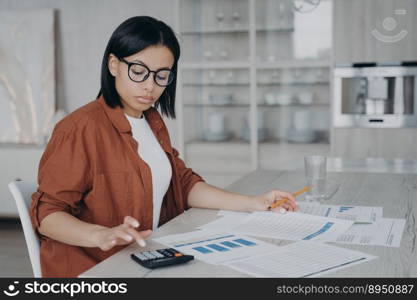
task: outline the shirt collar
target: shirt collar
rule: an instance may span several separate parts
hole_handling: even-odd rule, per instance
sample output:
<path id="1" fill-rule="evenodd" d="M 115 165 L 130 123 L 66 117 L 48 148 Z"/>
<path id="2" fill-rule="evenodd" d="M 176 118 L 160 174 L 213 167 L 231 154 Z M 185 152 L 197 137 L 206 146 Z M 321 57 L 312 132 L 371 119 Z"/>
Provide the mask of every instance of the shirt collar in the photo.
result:
<path id="1" fill-rule="evenodd" d="M 104 110 L 106 114 L 112 123 L 120 133 L 124 133 L 131 132 L 131 128 L 130 124 L 125 115 L 123 109 L 119 106 L 112 108 L 107 105 L 104 100 L 104 97 L 101 95 L 98 99 L 98 101 Z M 157 110 L 153 107 L 152 107 L 145 111 L 144 110 L 144 115 L 151 128 L 155 132 L 157 132 L 163 128 L 163 124 L 162 119 Z"/>

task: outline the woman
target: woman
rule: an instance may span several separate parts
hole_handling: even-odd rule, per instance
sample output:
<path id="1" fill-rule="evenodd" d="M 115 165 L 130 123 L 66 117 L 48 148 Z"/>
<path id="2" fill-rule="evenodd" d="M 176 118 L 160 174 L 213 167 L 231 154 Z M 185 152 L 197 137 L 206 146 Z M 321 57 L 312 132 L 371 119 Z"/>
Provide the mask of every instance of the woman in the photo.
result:
<path id="1" fill-rule="evenodd" d="M 276 209 L 297 210 L 292 194 L 276 190 L 253 197 L 232 193 L 214 187 L 204 182 L 202 178 L 186 167 L 171 144 L 167 130 L 157 108 L 167 117 L 175 117 L 175 99 L 176 77 L 180 48 L 172 29 L 162 22 L 150 17 L 133 17 L 122 23 L 110 37 L 102 62 L 101 89 L 97 99 L 76 110 L 57 124 L 40 162 L 38 178 L 40 188 L 32 195 L 31 216 L 33 225 L 39 234 L 41 242 L 41 265 L 43 277 L 75 277 L 134 241 L 143 247 L 152 230 L 192 207 L 247 211 L 268 210 L 272 202 L 287 196 L 289 201 Z"/>

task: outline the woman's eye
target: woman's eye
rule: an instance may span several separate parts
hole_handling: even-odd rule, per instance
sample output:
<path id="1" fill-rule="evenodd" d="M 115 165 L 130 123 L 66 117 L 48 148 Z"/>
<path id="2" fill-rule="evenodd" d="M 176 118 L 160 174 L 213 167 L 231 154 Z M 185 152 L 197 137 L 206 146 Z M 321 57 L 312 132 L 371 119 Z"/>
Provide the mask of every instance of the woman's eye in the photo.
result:
<path id="1" fill-rule="evenodd" d="M 142 75 L 146 72 L 142 71 L 134 71 L 133 69 L 133 73 L 136 75 Z"/>
<path id="2" fill-rule="evenodd" d="M 156 77 L 160 80 L 164 80 L 168 77 L 164 76 L 158 76 Z"/>

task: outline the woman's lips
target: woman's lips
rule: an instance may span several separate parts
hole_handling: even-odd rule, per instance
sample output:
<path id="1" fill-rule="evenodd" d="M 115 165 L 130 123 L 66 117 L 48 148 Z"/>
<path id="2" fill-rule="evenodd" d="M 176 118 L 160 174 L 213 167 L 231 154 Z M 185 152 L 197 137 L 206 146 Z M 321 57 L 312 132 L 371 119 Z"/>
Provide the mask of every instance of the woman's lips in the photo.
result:
<path id="1" fill-rule="evenodd" d="M 152 104 L 154 102 L 153 98 L 143 97 L 138 96 L 136 97 L 135 97 L 137 101 L 138 101 L 144 104 Z"/>

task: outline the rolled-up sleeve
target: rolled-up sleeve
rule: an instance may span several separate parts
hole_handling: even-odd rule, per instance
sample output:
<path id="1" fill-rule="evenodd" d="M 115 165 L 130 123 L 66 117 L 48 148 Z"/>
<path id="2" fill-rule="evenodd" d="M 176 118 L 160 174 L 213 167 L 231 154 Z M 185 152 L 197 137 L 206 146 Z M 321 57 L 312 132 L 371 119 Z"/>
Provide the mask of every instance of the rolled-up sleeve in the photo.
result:
<path id="1" fill-rule="evenodd" d="M 55 130 L 47 146 L 39 164 L 38 177 L 38 190 L 32 194 L 32 201 L 30 210 L 30 214 L 33 227 L 36 231 L 45 217 L 53 212 L 62 211 L 75 215 L 79 212 L 80 201 L 91 186 L 90 181 L 90 164 L 87 158 L 85 138 L 73 128 L 66 131 Z"/>
<path id="2" fill-rule="evenodd" d="M 182 196 L 183 196 L 185 210 L 189 208 L 188 203 L 188 195 L 193 186 L 198 182 L 204 182 L 204 179 L 190 168 L 186 167 L 186 166 L 184 162 L 179 156 L 179 152 L 175 149 L 173 147 L 173 153 L 175 158 L 175 162 L 178 173 L 180 180 Z"/>

